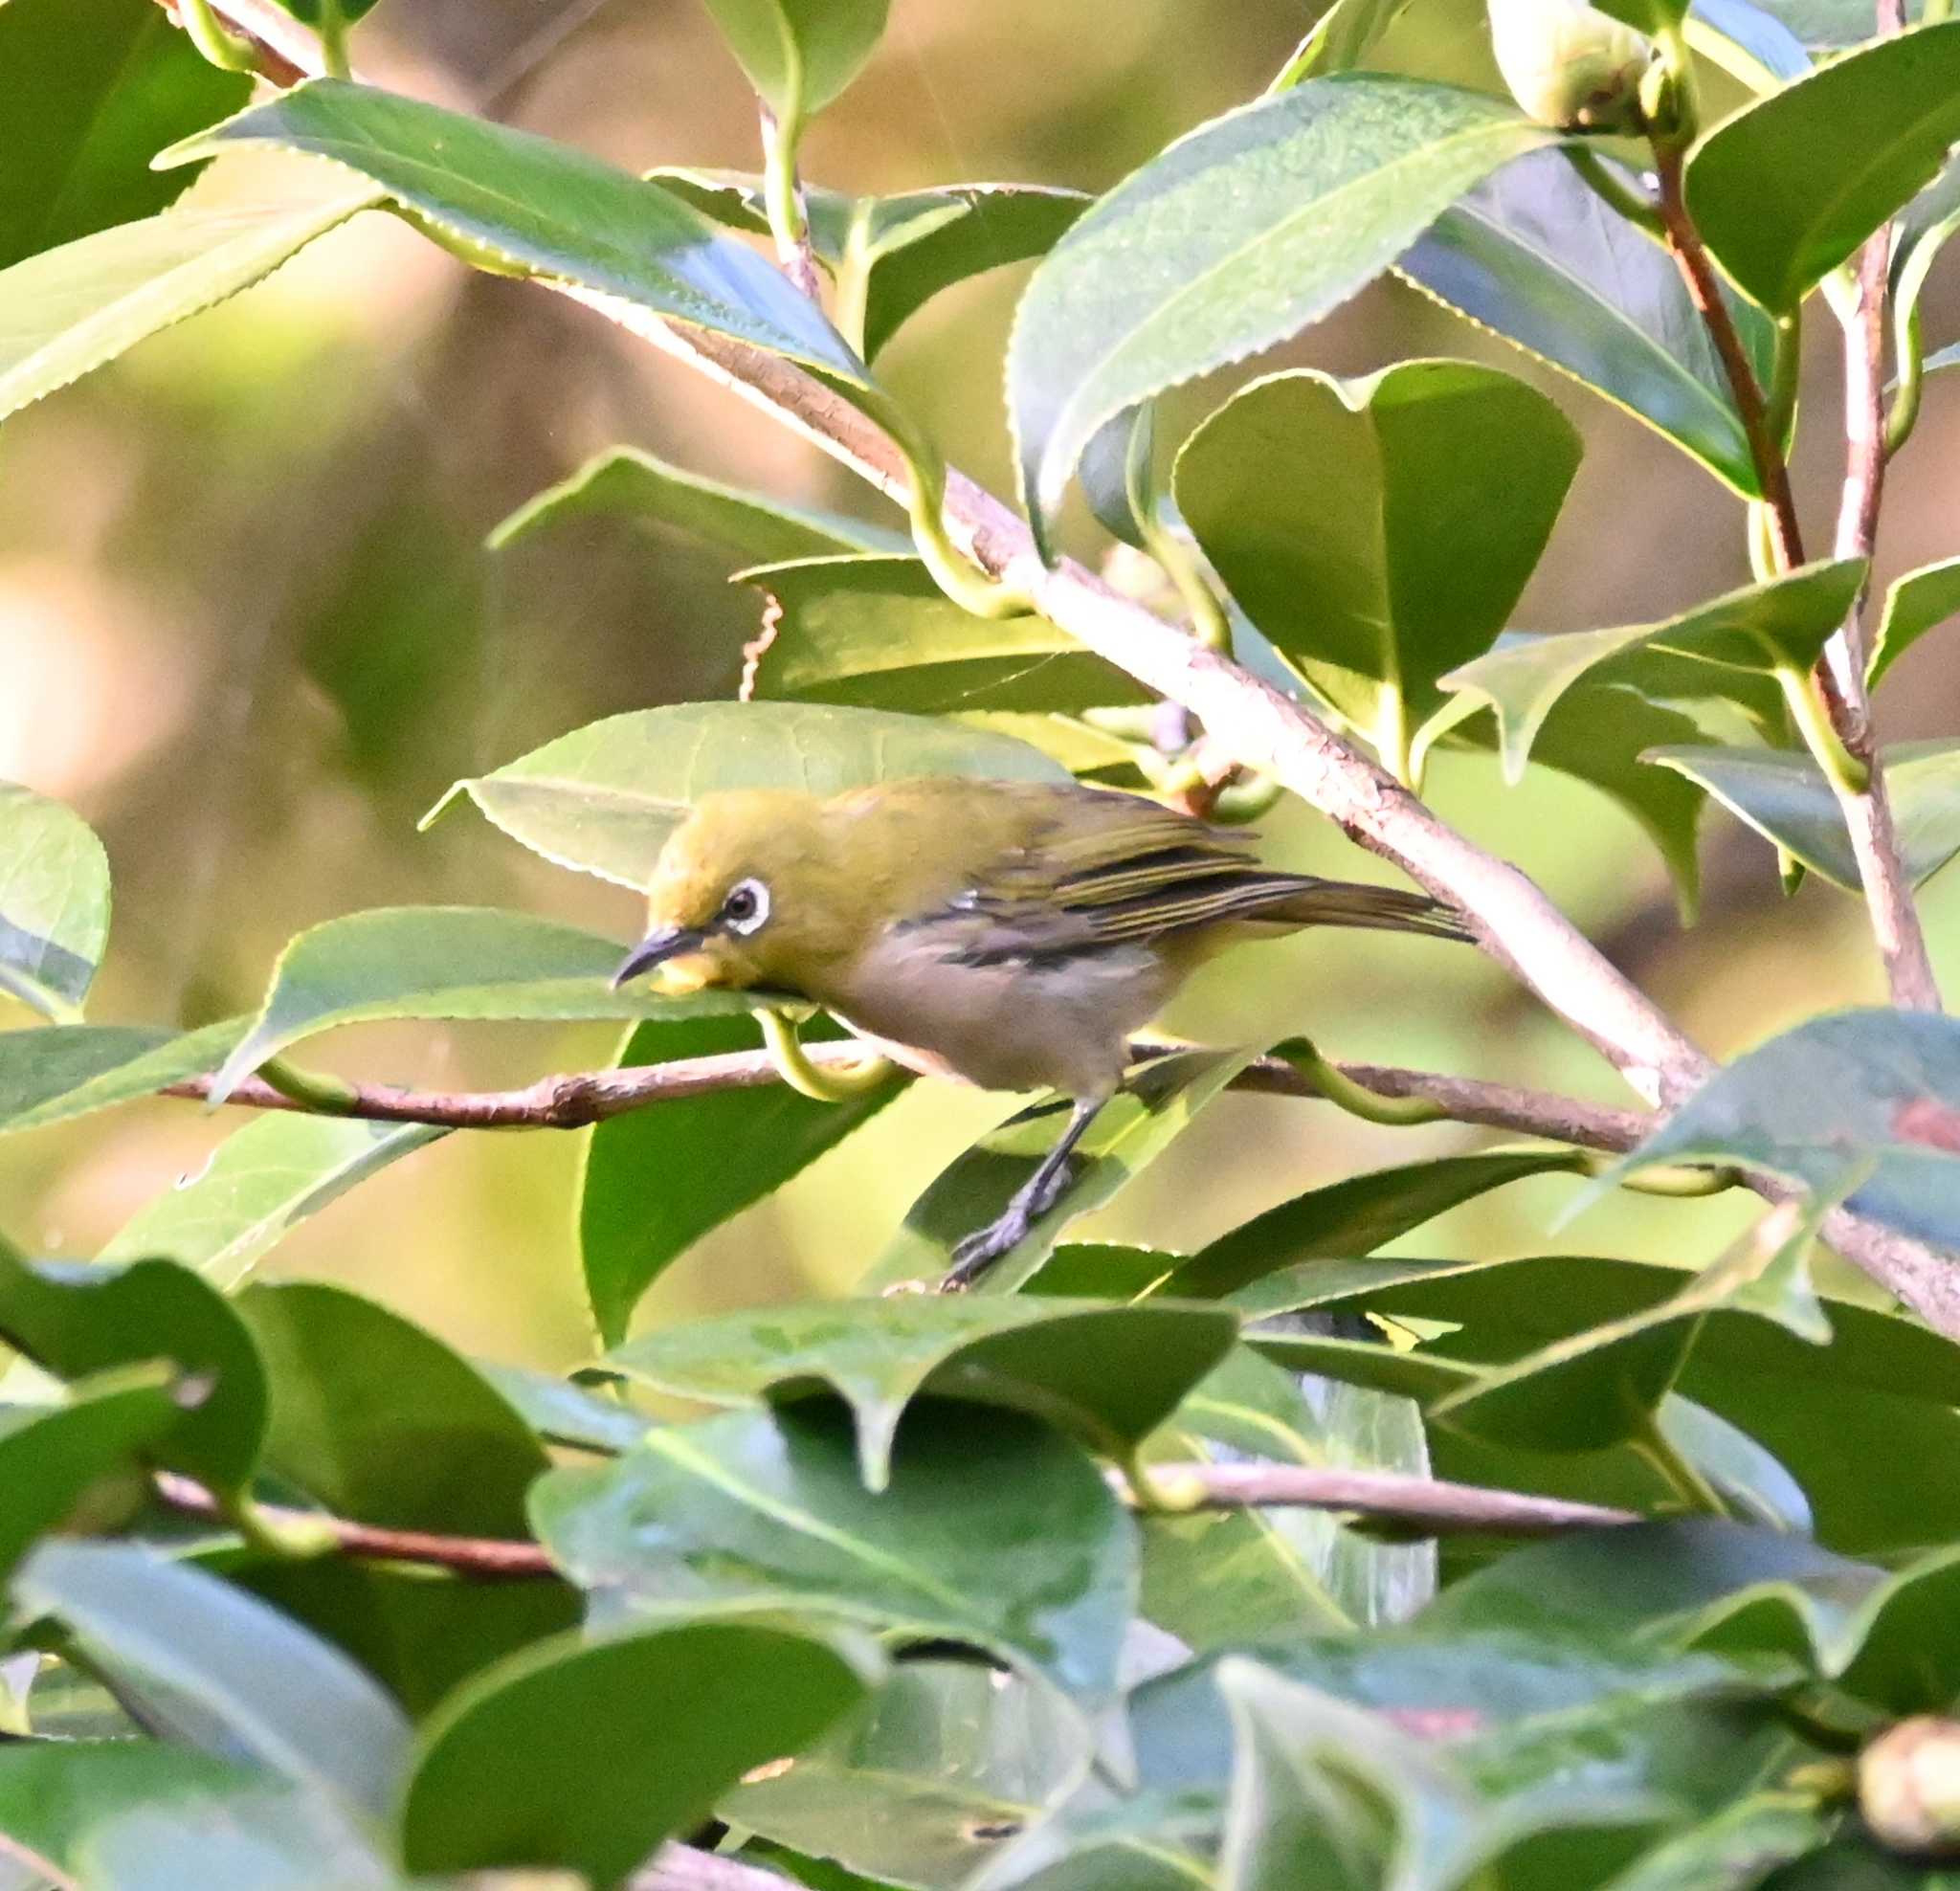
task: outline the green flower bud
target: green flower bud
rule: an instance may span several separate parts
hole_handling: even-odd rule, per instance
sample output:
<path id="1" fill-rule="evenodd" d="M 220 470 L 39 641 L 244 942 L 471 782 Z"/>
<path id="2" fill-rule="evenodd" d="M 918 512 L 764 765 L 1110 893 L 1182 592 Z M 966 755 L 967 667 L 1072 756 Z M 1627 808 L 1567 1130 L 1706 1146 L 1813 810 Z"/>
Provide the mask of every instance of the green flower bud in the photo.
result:
<path id="1" fill-rule="evenodd" d="M 1865 1748 L 1857 1762 L 1860 1808 L 1875 1837 L 1889 1850 L 1920 1858 L 1960 1858 L 1960 1723 L 1933 1716 L 1919 1716 L 1898 1723 Z"/>
<path id="2" fill-rule="evenodd" d="M 1493 50 L 1507 86 L 1523 110 L 1538 122 L 1562 130 L 1633 132 L 1646 126 L 1640 86 L 1655 59 L 1653 44 L 1637 31 L 1579 0 L 1488 0 Z"/>

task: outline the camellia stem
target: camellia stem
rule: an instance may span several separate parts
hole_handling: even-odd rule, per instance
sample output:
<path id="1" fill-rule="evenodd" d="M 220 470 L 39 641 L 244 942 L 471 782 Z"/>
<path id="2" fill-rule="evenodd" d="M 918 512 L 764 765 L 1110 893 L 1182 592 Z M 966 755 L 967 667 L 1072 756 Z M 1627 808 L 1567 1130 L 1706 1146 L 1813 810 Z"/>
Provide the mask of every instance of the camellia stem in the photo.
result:
<path id="1" fill-rule="evenodd" d="M 896 1069 L 890 1060 L 866 1050 L 859 1063 L 817 1065 L 810 1059 L 794 1022 L 778 1011 L 762 1010 L 757 1014 L 768 1052 L 784 1082 L 803 1096 L 818 1101 L 838 1102 L 858 1098 L 887 1083 Z"/>
<path id="2" fill-rule="evenodd" d="M 342 0 L 319 0 L 319 30 L 323 73 L 328 77 L 346 80 L 352 75 L 346 41 L 347 26 L 342 8 Z"/>
<path id="3" fill-rule="evenodd" d="M 177 0 L 178 13 L 187 33 L 197 51 L 212 64 L 223 70 L 252 74 L 257 69 L 252 41 L 233 33 L 215 14 L 209 0 Z"/>
<path id="4" fill-rule="evenodd" d="M 814 301 L 819 297 L 820 285 L 810 237 L 797 169 L 797 152 L 802 127 L 801 105 L 792 105 L 780 117 L 764 101 L 759 107 L 764 155 L 765 208 L 782 269 L 801 292 Z"/>

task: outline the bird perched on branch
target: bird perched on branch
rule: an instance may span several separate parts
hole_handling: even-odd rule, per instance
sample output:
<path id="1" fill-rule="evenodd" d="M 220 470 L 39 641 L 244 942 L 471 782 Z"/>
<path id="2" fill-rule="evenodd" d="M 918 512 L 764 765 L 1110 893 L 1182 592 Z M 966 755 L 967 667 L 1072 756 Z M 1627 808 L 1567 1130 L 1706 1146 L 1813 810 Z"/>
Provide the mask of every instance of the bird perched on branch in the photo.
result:
<path id="1" fill-rule="evenodd" d="M 1078 786 L 947 777 L 895 781 L 825 798 L 791 790 L 736 790 L 705 795 L 666 842 L 649 891 L 649 932 L 615 973 L 615 985 L 658 968 L 663 990 L 748 989 L 816 1003 L 905 1067 L 997 1091 L 1058 1090 L 1075 1105 L 1063 1134 L 997 1220 L 962 1242 L 944 1286 L 961 1288 L 1019 1242 L 1064 1189 L 1071 1150 L 1125 1077 L 1129 1034 L 1156 1015 L 1196 966 L 1228 945 L 1319 924 L 1468 938 L 1458 915 L 1422 894 L 1274 871 L 1259 863 L 1243 832 L 1218 828 L 1136 795 Z"/>

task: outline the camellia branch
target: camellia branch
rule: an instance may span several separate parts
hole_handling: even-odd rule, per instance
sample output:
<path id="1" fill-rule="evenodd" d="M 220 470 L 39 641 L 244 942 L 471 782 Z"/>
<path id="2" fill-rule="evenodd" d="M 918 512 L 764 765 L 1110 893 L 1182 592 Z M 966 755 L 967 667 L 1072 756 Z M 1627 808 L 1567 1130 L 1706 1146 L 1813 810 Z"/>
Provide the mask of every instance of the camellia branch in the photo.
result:
<path id="1" fill-rule="evenodd" d="M 461 1128 L 576 1129 L 663 1101 L 731 1090 L 764 1087 L 783 1081 L 779 1066 L 765 1049 L 549 1077 L 521 1088 L 484 1092 L 420 1091 L 381 1084 L 334 1082 L 334 1106 L 325 1112 L 294 1086 L 278 1087 L 261 1076 L 248 1078 L 228 1092 L 226 1101 L 242 1106 Z M 1427 1100 L 1448 1120 L 1537 1136 L 1591 1149 L 1621 1153 L 1635 1146 L 1654 1125 L 1644 1113 L 1608 1108 L 1565 1096 L 1394 1066 L 1342 1062 L 1332 1066 L 1343 1078 L 1385 1100 Z M 1280 1057 L 1264 1057 L 1241 1072 L 1234 1088 L 1310 1100 L 1325 1098 L 1310 1077 Z M 801 1053 L 818 1066 L 852 1064 L 862 1059 L 864 1047 L 854 1041 L 803 1044 Z M 203 1075 L 169 1085 L 162 1095 L 208 1100 L 212 1079 Z M 1140 1041 L 1131 1046 L 1132 1057 L 1141 1061 L 1169 1054 L 1182 1046 Z"/>
<path id="2" fill-rule="evenodd" d="M 1526 874 L 1474 845 L 1292 699 L 1067 561 L 1044 567 L 1024 522 L 986 491 L 956 473 L 948 475 L 943 517 L 956 544 L 991 574 L 1026 592 L 1039 612 L 1157 694 L 1185 706 L 1241 766 L 1269 775 L 1340 825 L 1357 843 L 1388 858 L 1469 917 L 1480 943 L 1604 1055 L 1646 1101 L 1670 1104 L 1682 1101 L 1710 1074 L 1712 1063 L 1663 1012 L 1591 944 Z M 643 307 L 583 286 L 538 278 L 541 285 L 584 303 L 629 332 L 709 375 L 903 504 L 911 498 L 904 456 L 881 430 L 839 395 L 788 361 L 718 334 L 669 323 Z M 1928 1249 L 1838 1211 L 1825 1226 L 1833 1245 L 1942 1331 L 1960 1339 L 1960 1269 Z M 224 15 L 256 36 L 271 0 L 212 0 Z M 317 73 L 319 49 L 311 46 L 295 63 Z"/>

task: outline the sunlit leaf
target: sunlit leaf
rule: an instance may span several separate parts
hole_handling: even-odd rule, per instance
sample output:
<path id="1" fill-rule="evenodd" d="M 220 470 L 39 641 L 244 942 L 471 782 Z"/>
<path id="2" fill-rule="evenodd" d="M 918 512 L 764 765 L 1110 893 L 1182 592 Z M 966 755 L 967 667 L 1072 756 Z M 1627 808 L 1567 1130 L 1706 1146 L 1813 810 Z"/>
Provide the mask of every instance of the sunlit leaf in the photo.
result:
<path id="1" fill-rule="evenodd" d="M 76 1022 L 106 944 L 110 904 L 109 867 L 103 848 L 92 830 L 65 806 L 13 784 L 0 782 L 0 992 L 19 999 L 58 1022 Z"/>

